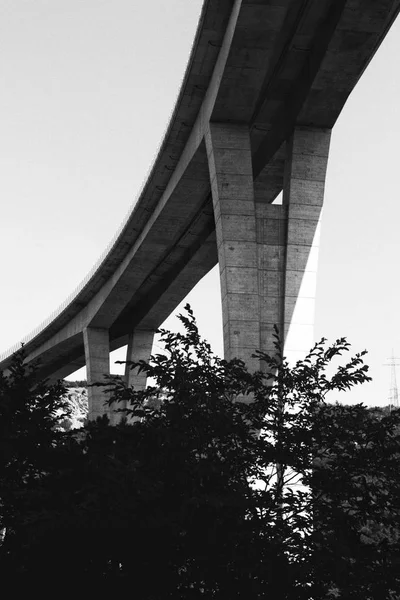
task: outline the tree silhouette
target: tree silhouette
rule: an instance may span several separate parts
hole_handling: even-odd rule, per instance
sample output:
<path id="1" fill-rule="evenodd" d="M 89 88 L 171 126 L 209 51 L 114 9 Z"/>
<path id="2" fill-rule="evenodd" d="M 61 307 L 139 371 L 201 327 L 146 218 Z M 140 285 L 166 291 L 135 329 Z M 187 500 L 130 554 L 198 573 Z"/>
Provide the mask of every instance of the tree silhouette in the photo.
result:
<path id="1" fill-rule="evenodd" d="M 26 417 L 24 409 L 7 422 L 10 449 L 0 466 L 6 492 L 0 491 L 2 523 L 7 532 L 0 548 L 0 563 L 7 582 L 27 581 L 32 588 L 43 589 L 44 580 L 53 586 L 62 581 L 91 590 L 104 591 L 104 585 L 111 584 L 114 593 L 134 592 L 143 600 L 171 598 L 291 598 L 390 598 L 390 590 L 397 590 L 396 553 L 397 499 L 388 504 L 387 482 L 394 491 L 399 487 L 395 466 L 398 443 L 396 413 L 379 419 L 361 405 L 346 409 L 325 403 L 329 397 L 369 379 L 362 352 L 329 373 L 333 362 L 350 348 L 344 338 L 328 347 L 324 339 L 315 346 L 304 360 L 291 367 L 282 355 L 277 336 L 275 356 L 258 353 L 263 370 L 251 375 L 240 360 L 226 362 L 213 355 L 208 344 L 201 338 L 189 306 L 181 318 L 185 333 L 161 332 L 165 351 L 152 357 L 150 363 L 132 363 L 131 367 L 145 370 L 152 383 L 146 390 L 129 389 L 120 378 L 109 378 L 113 405 L 124 413 L 126 421 L 112 428 L 105 417 L 77 431 L 58 433 L 56 413 L 62 400 L 62 388 L 33 388 L 24 380 L 30 377 L 19 358 L 18 374 L 0 379 L 0 410 L 9 415 L 11 390 L 21 406 L 30 398 L 35 408 Z M 43 454 L 25 444 L 21 423 L 26 423 L 33 441 L 34 423 L 43 419 Z M 18 461 L 13 456 L 32 456 L 36 474 L 30 478 L 12 474 Z M 362 562 L 353 562 L 362 550 Z M 379 587 L 373 575 L 381 577 Z"/>

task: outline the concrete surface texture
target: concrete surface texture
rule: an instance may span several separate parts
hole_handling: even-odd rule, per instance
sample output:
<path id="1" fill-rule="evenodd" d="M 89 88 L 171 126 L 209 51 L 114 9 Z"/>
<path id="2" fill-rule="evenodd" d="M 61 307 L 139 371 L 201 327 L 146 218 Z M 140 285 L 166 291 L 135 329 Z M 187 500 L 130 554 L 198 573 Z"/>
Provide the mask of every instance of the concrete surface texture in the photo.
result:
<path id="1" fill-rule="evenodd" d="M 109 352 L 128 343 L 128 359 L 147 358 L 153 333 L 198 282 L 218 261 L 220 266 L 226 357 L 241 356 L 253 370 L 259 366 L 250 356 L 255 349 L 271 351 L 273 324 L 278 326 L 284 338 L 285 351 L 293 360 L 311 345 L 319 228 L 331 131 L 347 99 L 400 10 L 400 0 L 233 0 L 205 0 L 188 66 L 171 120 L 151 173 L 133 209 L 106 254 L 72 297 L 25 341 L 28 362 L 41 357 L 40 377 L 63 378 L 86 364 L 90 381 L 100 380 L 109 370 Z M 108 410 L 104 405 L 104 390 L 89 387 L 89 404 L 91 418 Z M 16 345 L 0 358 L 0 368 L 7 369 Z M 140 387 L 144 385 L 142 375 L 128 371 L 129 382 Z M 283 204 L 272 203 L 283 190 Z"/>

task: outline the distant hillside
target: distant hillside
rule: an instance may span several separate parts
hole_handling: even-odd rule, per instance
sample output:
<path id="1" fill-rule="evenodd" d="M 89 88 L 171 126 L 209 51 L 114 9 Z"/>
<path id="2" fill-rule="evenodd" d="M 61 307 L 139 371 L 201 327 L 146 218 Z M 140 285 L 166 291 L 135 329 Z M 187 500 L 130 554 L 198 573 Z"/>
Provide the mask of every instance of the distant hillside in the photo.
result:
<path id="1" fill-rule="evenodd" d="M 66 431 L 73 429 L 79 428 L 83 426 L 87 417 L 88 411 L 88 400 L 87 391 L 88 385 L 87 380 L 80 380 L 72 381 L 64 380 L 64 384 L 68 389 L 66 396 L 71 409 L 71 417 L 65 418 L 61 425 L 61 428 Z M 114 375 L 115 378 L 120 378 L 123 376 Z"/>
<path id="2" fill-rule="evenodd" d="M 64 379 L 64 383 L 67 388 L 87 388 L 87 380 L 85 380 L 69 381 Z"/>
<path id="3" fill-rule="evenodd" d="M 87 386 L 87 382 L 82 382 L 86 385 L 74 386 L 67 386 L 69 390 L 66 395 L 68 403 L 71 409 L 71 415 L 65 418 L 61 424 L 61 428 L 66 431 L 73 429 L 79 428 L 83 426 L 87 417 L 88 409 Z"/>

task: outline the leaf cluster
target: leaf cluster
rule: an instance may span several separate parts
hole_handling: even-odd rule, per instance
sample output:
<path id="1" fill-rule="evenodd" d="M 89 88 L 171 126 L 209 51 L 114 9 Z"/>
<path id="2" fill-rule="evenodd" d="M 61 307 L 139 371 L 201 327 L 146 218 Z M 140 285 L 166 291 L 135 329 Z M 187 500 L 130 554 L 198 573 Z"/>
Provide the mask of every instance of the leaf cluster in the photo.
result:
<path id="1" fill-rule="evenodd" d="M 63 390 L 33 383 L 22 356 L 17 356 L 12 376 L 0 379 L 0 413 L 4 435 L 4 457 L 0 467 L 1 519 L 6 531 L 0 550 L 0 564 L 10 581 L 29 581 L 32 589 L 45 581 L 61 581 L 67 568 L 69 580 L 99 592 L 109 583 L 116 594 L 135 589 L 143 600 L 214 598 L 260 598 L 305 599 L 335 597 L 389 598 L 397 582 L 394 566 L 398 543 L 397 496 L 388 499 L 388 484 L 397 491 L 398 422 L 395 414 L 379 419 L 363 407 L 342 408 L 326 403 L 332 395 L 369 380 L 362 352 L 332 371 L 332 362 L 350 350 L 345 338 L 328 347 L 325 340 L 315 345 L 305 359 L 292 366 L 284 359 L 277 331 L 275 356 L 258 353 L 261 370 L 250 374 L 241 360 L 225 361 L 213 355 L 209 345 L 201 338 L 190 306 L 181 317 L 185 333 L 160 332 L 165 349 L 148 362 L 131 363 L 131 368 L 143 370 L 152 383 L 144 391 L 127 387 L 121 378 L 109 378 L 106 384 L 111 392 L 110 404 L 124 416 L 119 426 L 111 427 L 105 417 L 76 432 L 58 432 Z M 357 563 L 354 556 L 362 550 L 363 560 Z M 376 588 L 374 573 L 384 582 Z"/>

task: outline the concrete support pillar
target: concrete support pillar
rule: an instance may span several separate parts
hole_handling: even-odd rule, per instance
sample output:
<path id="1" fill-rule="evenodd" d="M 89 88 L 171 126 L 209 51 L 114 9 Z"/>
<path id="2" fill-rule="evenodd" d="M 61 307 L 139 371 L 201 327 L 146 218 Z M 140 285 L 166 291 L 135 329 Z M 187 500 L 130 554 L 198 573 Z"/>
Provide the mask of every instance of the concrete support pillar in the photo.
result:
<path id="1" fill-rule="evenodd" d="M 260 323 L 261 337 L 260 350 L 269 354 L 275 354 L 274 339 L 274 326 L 278 327 L 282 342 L 282 336 L 285 307 L 285 281 L 287 226 L 287 206 L 269 204 L 261 202 L 256 202 L 257 234 L 257 245 L 260 303 Z"/>
<path id="2" fill-rule="evenodd" d="M 141 360 L 148 362 L 151 355 L 155 332 L 150 330 L 135 330 L 129 335 L 126 361 L 133 361 L 137 362 Z M 133 386 L 135 390 L 143 390 L 146 386 L 146 373 L 142 372 L 138 373 L 138 368 L 132 369 L 127 363 L 125 370 L 125 375 L 127 386 Z"/>
<path id="3" fill-rule="evenodd" d="M 206 142 L 214 209 L 220 273 L 223 314 L 225 359 L 236 357 L 243 359 L 251 370 L 260 369 L 260 362 L 250 356 L 258 349 L 268 353 L 274 353 L 273 326 L 278 325 L 286 356 L 290 359 L 300 358 L 312 345 L 318 241 L 318 229 L 321 213 L 330 136 L 330 131 L 297 128 L 288 143 L 284 182 L 283 205 L 266 204 L 262 198 L 255 198 L 254 191 L 249 130 L 247 126 L 211 123 L 206 136 Z"/>
<path id="4" fill-rule="evenodd" d="M 151 330 L 135 330 L 129 335 L 126 360 L 137 362 L 141 360 L 148 362 L 151 355 L 155 332 Z M 146 389 L 147 377 L 146 373 L 142 371 L 140 373 L 138 368 L 131 368 L 131 365 L 126 364 L 125 371 L 125 380 L 128 387 L 132 387 L 136 391 L 140 391 Z M 135 422 L 139 418 L 130 416 L 126 419 L 128 424 Z M 126 400 L 124 408 L 130 408 Z"/>
<path id="5" fill-rule="evenodd" d="M 86 328 L 83 333 L 84 339 L 85 355 L 87 371 L 87 378 L 88 384 L 104 381 L 104 375 L 110 374 L 109 341 L 109 333 L 107 329 L 93 328 Z M 110 409 L 105 403 L 109 397 L 103 387 L 88 387 L 89 420 L 93 420 L 100 416 L 107 414 L 112 422 L 112 417 Z"/>
<path id="6" fill-rule="evenodd" d="M 251 370 L 259 370 L 259 361 L 251 357 L 255 350 L 260 348 L 259 292 L 258 283 L 256 223 L 251 151 L 249 132 L 247 126 L 211 123 L 205 139 L 209 165 L 215 218 L 223 312 L 224 348 L 225 358 L 229 360 L 235 357 L 243 359 Z"/>
<path id="7" fill-rule="evenodd" d="M 328 160 L 331 131 L 311 128 L 297 127 L 288 143 L 284 177 L 283 206 L 287 208 L 287 226 L 286 257 L 284 290 L 285 298 L 283 329 L 285 341 L 285 355 L 293 361 L 303 357 L 313 344 L 314 313 L 320 230 L 326 173 Z"/>

